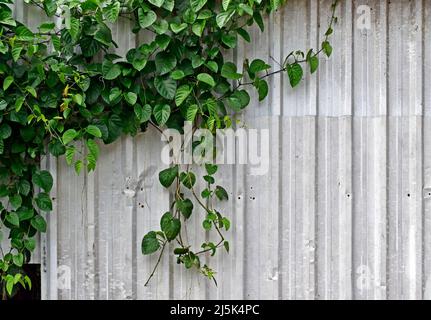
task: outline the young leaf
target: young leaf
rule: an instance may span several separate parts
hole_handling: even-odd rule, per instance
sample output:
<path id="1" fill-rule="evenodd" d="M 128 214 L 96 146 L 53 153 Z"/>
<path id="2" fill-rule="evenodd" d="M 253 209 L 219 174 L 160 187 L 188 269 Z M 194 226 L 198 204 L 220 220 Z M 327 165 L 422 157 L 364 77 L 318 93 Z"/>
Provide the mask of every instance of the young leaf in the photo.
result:
<path id="1" fill-rule="evenodd" d="M 124 97 L 126 101 L 129 105 L 135 105 L 135 104 L 137 101 L 137 94 L 133 92 L 127 92 L 124 96 Z"/>
<path id="2" fill-rule="evenodd" d="M 182 85 L 177 89 L 175 98 L 175 102 L 177 106 L 180 106 L 185 100 L 189 95 L 191 93 L 191 89 L 189 85 Z"/>
<path id="3" fill-rule="evenodd" d="M 68 130 L 64 132 L 62 138 L 63 144 L 67 145 L 69 143 L 74 140 L 77 136 L 78 134 L 76 130 L 72 129 L 68 129 Z"/>
<path id="4" fill-rule="evenodd" d="M 163 105 L 159 104 L 160 105 L 156 105 L 153 111 L 153 114 L 156 120 L 157 124 L 158 124 L 161 126 L 165 124 L 169 118 L 171 113 L 170 106 L 166 104 Z"/>
<path id="5" fill-rule="evenodd" d="M 102 133 L 99 127 L 98 127 L 94 125 L 88 125 L 86 129 L 85 130 L 87 133 L 95 137 L 100 138 L 102 137 Z"/>
<path id="6" fill-rule="evenodd" d="M 207 73 L 201 73 L 199 74 L 198 74 L 197 78 L 200 82 L 204 82 L 205 83 L 212 87 L 214 87 L 216 84 L 212 76 Z"/>

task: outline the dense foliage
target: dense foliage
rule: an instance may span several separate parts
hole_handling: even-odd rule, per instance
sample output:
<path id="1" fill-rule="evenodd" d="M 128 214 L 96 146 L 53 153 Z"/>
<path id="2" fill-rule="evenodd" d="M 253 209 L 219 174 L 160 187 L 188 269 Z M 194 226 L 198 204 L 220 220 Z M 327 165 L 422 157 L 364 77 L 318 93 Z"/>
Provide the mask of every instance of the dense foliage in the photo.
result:
<path id="1" fill-rule="evenodd" d="M 319 63 L 318 55 L 322 52 L 330 57 L 332 48 L 328 40 L 336 19 L 333 15 L 321 46 L 315 50 L 293 52 L 280 63 L 280 70 L 269 72 L 270 66 L 262 60 L 245 61 L 241 69 L 231 62 L 225 61 L 221 51 L 235 48 L 239 38 L 251 42 L 247 27 L 255 23 L 260 29 L 264 30 L 263 15 L 277 9 L 283 4 L 284 0 L 84 0 L 45 0 L 25 1 L 27 5 L 38 6 L 46 15 L 46 21 L 36 28 L 31 28 L 14 19 L 10 6 L 14 0 L 0 0 L 0 193 L 1 203 L 0 240 L 7 237 L 10 241 L 10 249 L 0 252 L 0 282 L 3 296 L 12 295 L 18 285 L 29 288 L 32 283 L 22 270 L 23 263 L 28 262 L 36 245 L 35 234 L 46 231 L 47 224 L 43 214 L 51 211 L 53 205 L 49 193 L 53 185 L 53 178 L 48 171 L 41 170 L 39 164 L 42 157 L 49 153 L 56 157 L 64 155 L 66 160 L 79 174 L 82 169 L 94 170 L 99 156 L 99 149 L 96 139 L 110 144 L 123 134 L 135 135 L 151 125 L 159 129 L 165 127 L 181 129 L 185 120 L 191 121 L 195 127 L 206 128 L 212 131 L 232 126 L 231 115 L 244 109 L 250 102 L 247 86 L 257 90 L 260 101 L 268 95 L 267 77 L 277 72 L 286 72 L 292 86 L 297 86 L 303 77 L 303 65 L 307 64 L 311 73 L 315 72 Z M 215 209 L 215 202 L 228 199 L 227 191 L 215 181 L 217 166 L 209 163 L 205 165 L 206 174 L 202 177 L 208 186 L 200 192 L 194 189 L 197 178 L 189 166 L 183 167 L 176 165 L 160 172 L 160 183 L 173 191 L 172 209 L 161 217 L 160 231 L 152 231 L 145 235 L 142 242 L 142 254 L 160 253 L 155 270 L 168 243 L 173 242 L 177 245 L 173 253 L 186 268 L 195 268 L 214 281 L 214 271 L 208 266 L 202 264 L 199 258 L 204 252 L 214 255 L 219 248 L 229 251 L 229 244 L 221 232 L 230 228 L 229 219 Z M 128 51 L 124 58 L 114 54 L 116 45 L 109 27 L 119 19 L 129 19 L 134 25 L 131 32 L 149 31 L 153 35 L 150 40 Z M 182 238 L 183 227 L 194 211 L 194 203 L 203 209 L 203 232 L 212 230 L 219 236 L 219 240 L 202 244 L 201 248 L 193 248 Z"/>

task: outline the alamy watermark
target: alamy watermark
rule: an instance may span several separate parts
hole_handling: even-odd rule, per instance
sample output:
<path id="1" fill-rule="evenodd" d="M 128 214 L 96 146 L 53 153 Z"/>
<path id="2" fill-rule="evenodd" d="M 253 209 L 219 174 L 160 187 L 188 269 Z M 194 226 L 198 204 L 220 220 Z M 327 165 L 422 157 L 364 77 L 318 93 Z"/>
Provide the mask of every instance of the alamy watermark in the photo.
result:
<path id="1" fill-rule="evenodd" d="M 207 129 L 193 129 L 192 122 L 185 122 L 183 128 L 183 133 L 175 129 L 169 129 L 163 130 L 161 137 L 162 141 L 168 142 L 161 152 L 161 160 L 165 165 L 176 164 L 202 164 L 206 163 L 223 164 L 237 164 L 249 166 L 251 175 L 264 175 L 268 173 L 269 169 L 269 129 L 261 129 L 239 128 L 217 129 L 215 135 Z"/>

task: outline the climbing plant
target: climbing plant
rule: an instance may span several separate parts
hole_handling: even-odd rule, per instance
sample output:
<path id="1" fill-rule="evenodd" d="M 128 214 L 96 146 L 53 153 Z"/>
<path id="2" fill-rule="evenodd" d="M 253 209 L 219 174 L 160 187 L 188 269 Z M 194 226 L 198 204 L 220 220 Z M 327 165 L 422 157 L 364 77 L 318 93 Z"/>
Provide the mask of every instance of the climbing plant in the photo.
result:
<path id="1" fill-rule="evenodd" d="M 124 134 L 133 136 L 151 126 L 158 128 L 182 128 L 184 121 L 192 121 L 193 129 L 205 128 L 213 132 L 219 128 L 229 128 L 232 124 L 232 115 L 241 111 L 251 102 L 248 90 L 257 90 L 259 102 L 268 95 L 267 78 L 276 73 L 286 73 L 292 87 L 298 86 L 305 71 L 313 73 L 318 69 L 320 53 L 330 57 L 332 50 L 329 40 L 336 22 L 335 9 L 338 1 L 334 2 L 328 27 L 319 48 L 292 52 L 282 61 L 278 61 L 279 70 L 272 71 L 270 65 L 260 59 L 245 60 L 241 67 L 224 59 L 223 53 L 236 47 L 239 40 L 251 42 L 247 29 L 254 24 L 264 31 L 264 17 L 284 4 L 284 0 L 65 0 L 26 0 L 24 5 L 38 7 L 46 16 L 45 22 L 31 28 L 16 20 L 11 9 L 12 0 L 0 0 L 0 199 L 0 241 L 8 237 L 10 244 L 7 250 L 0 247 L 0 286 L 3 299 L 14 293 L 18 287 L 31 288 L 31 282 L 22 269 L 36 247 L 35 235 L 48 229 L 44 214 L 52 211 L 53 203 L 49 193 L 54 184 L 50 172 L 40 169 L 40 161 L 45 155 L 63 156 L 78 174 L 83 170 L 94 171 L 99 154 L 99 140 L 108 145 Z M 214 271 L 199 258 L 205 254 L 214 255 L 219 249 L 229 251 L 229 244 L 223 235 L 231 226 L 229 219 L 217 209 L 217 202 L 228 200 L 228 192 L 216 182 L 218 165 L 206 162 L 204 175 L 198 178 L 191 166 L 172 165 L 159 173 L 160 184 L 172 192 L 170 211 L 162 215 L 159 229 L 143 235 L 142 254 L 160 254 L 147 283 L 151 279 L 166 249 L 172 248 L 179 264 L 199 270 L 205 276 L 215 281 Z M 131 21 L 133 33 L 145 32 L 148 40 L 130 49 L 124 57 L 115 54 L 116 43 L 109 26 L 122 19 Z M 193 248 L 184 237 L 186 220 L 200 211 L 203 231 L 217 236 L 219 240 L 204 242 L 200 248 Z M 202 178 L 206 185 L 205 190 L 197 190 L 195 182 Z"/>

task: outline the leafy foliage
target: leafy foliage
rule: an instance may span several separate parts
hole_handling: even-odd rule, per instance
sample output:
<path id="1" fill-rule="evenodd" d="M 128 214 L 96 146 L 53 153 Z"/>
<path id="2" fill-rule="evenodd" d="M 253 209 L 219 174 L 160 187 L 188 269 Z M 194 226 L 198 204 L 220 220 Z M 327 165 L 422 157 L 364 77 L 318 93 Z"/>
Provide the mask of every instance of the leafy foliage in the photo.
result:
<path id="1" fill-rule="evenodd" d="M 94 170 L 99 156 L 99 141 L 110 144 L 123 134 L 135 135 L 149 126 L 179 128 L 185 120 L 193 121 L 193 126 L 214 130 L 231 126 L 231 115 L 244 109 L 250 103 L 250 95 L 243 87 L 254 87 L 261 101 L 268 95 L 268 84 L 265 79 L 275 73 L 286 72 L 292 87 L 297 86 L 304 76 L 302 64 L 309 64 L 311 74 L 317 70 L 319 63 L 318 55 L 322 52 L 329 57 L 333 50 L 329 41 L 336 19 L 334 15 L 337 1 L 333 4 L 333 14 L 321 48 L 307 52 L 297 51 L 290 54 L 280 64 L 282 69 L 270 72 L 271 66 L 260 59 L 244 61 L 242 71 L 233 62 L 225 61 L 221 51 L 236 48 L 239 36 L 246 41 L 252 41 L 246 28 L 256 23 L 262 31 L 264 27 L 262 15 L 278 9 L 285 1 L 255 0 L 80 0 L 25 0 L 27 4 L 39 7 L 46 15 L 46 21 L 32 30 L 15 19 L 9 6 L 14 0 L 0 0 L 0 199 L 0 240 L 5 237 L 10 238 L 11 249 L 0 257 L 0 283 L 3 295 L 12 295 L 18 284 L 26 288 L 31 288 L 31 281 L 23 272 L 22 265 L 28 262 L 35 247 L 35 235 L 48 229 L 43 212 L 48 213 L 54 207 L 49 193 L 54 183 L 51 173 L 39 168 L 40 158 L 49 153 L 56 157 L 64 155 L 66 161 L 79 174 L 84 167 L 89 171 Z M 159 179 L 163 187 L 175 189 L 171 210 L 163 215 L 159 231 L 151 231 L 143 237 L 142 254 L 160 253 L 159 258 L 150 279 L 158 265 L 167 244 L 173 241 L 180 246 L 173 250 L 178 262 L 188 268 L 196 267 L 203 275 L 214 280 L 214 272 L 208 265 L 202 265 L 199 257 L 207 253 L 214 255 L 220 247 L 229 252 L 229 244 L 221 231 L 230 229 L 230 221 L 213 207 L 215 201 L 228 201 L 228 192 L 221 186 L 214 186 L 217 166 L 207 164 L 204 180 L 208 186 L 199 195 L 194 188 L 198 177 L 190 170 L 174 166 L 160 172 Z M 113 39 L 109 25 L 120 19 L 128 19 L 134 22 L 133 33 L 148 30 L 155 34 L 154 39 L 129 50 L 124 59 L 111 52 L 117 45 Z M 201 226 L 208 231 L 215 230 L 220 239 L 217 243 L 203 243 L 199 251 L 194 249 L 182 239 L 183 226 L 195 209 L 192 200 L 206 213 Z M 52 22 L 53 16 L 61 21 L 61 25 Z"/>

